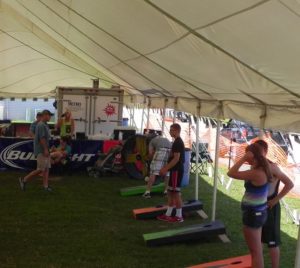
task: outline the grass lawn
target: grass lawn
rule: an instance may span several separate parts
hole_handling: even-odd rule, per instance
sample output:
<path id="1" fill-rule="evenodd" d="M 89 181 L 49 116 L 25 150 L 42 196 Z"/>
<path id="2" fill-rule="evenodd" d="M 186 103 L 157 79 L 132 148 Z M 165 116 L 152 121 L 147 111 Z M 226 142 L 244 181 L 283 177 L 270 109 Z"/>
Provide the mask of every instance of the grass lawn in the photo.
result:
<path id="1" fill-rule="evenodd" d="M 19 189 L 17 178 L 20 174 L 15 172 L 1 172 L 0 185 L 0 198 L 1 202 L 0 211 L 0 267 L 102 267 L 182 267 L 247 254 L 247 249 L 241 231 L 240 201 L 243 190 L 241 182 L 235 181 L 228 192 L 221 184 L 218 191 L 217 218 L 225 223 L 228 235 L 232 242 L 225 244 L 218 239 L 150 248 L 145 245 L 141 234 L 171 229 L 175 227 L 194 224 L 204 222 L 197 214 L 188 214 L 184 223 L 171 224 L 155 220 L 139 221 L 132 218 L 132 209 L 160 204 L 165 201 L 164 197 L 157 195 L 150 199 L 145 200 L 139 196 L 133 197 L 121 197 L 119 193 L 120 188 L 142 184 L 143 182 L 131 180 L 126 177 L 109 177 L 98 179 L 88 177 L 84 174 L 76 174 L 51 181 L 54 192 L 49 194 L 41 189 L 41 180 L 30 182 L 25 193 Z M 282 267 L 286 268 L 293 267 L 296 247 L 297 226 L 287 221 L 284 209 L 282 209 Z M 199 190 L 200 198 L 204 204 L 204 210 L 210 217 L 212 200 L 212 180 L 204 175 L 199 182 Z M 194 175 L 190 179 L 190 186 L 183 191 L 184 199 L 194 199 Z M 292 199 L 286 199 L 293 208 L 299 207 L 300 200 Z M 269 256 L 265 254 L 265 267 L 269 267 Z"/>

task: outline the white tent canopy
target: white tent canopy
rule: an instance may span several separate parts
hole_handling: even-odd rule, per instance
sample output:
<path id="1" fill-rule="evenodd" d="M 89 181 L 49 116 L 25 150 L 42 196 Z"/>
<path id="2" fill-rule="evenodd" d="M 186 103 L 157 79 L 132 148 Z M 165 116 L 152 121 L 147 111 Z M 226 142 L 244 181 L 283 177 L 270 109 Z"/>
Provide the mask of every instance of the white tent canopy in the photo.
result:
<path id="1" fill-rule="evenodd" d="M 185 1 L 171 0 L 0 0 L 0 97 L 37 97 L 54 96 L 55 86 L 91 86 L 91 80 L 99 76 L 102 86 L 116 84 L 124 88 L 128 96 L 127 102 L 141 103 L 145 101 L 152 107 L 167 107 L 204 116 L 238 119 L 260 127 L 296 131 L 300 131 L 300 74 L 300 2 L 295 0 L 229 0 L 225 1 L 211 0 L 191 0 Z M 149 94 L 149 89 L 155 89 L 156 94 Z"/>
<path id="2" fill-rule="evenodd" d="M 235 118 L 263 128 L 271 128 L 300 133 L 300 2 L 296 0 L 185 0 L 7 0 L 0 0 L 0 97 L 54 97 L 56 86 L 91 87 L 91 79 L 100 77 L 100 86 L 109 86 L 118 83 L 126 92 L 126 102 L 145 103 L 154 108 L 167 107 L 203 116 L 222 118 Z M 300 260 L 298 255 L 295 268 L 299 266 Z"/>

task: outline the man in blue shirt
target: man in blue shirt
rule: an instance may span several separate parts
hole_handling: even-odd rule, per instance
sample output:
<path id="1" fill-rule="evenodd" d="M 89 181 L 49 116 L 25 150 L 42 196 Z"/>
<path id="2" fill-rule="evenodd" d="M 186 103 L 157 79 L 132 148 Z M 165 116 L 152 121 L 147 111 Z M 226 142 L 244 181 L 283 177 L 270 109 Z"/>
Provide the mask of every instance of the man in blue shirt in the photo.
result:
<path id="1" fill-rule="evenodd" d="M 34 144 L 34 153 L 37 159 L 37 168 L 26 176 L 24 178 L 20 177 L 19 180 L 20 186 L 23 191 L 25 190 L 25 186 L 28 181 L 37 175 L 41 174 L 43 178 L 43 183 L 44 189 L 48 191 L 52 191 L 48 184 L 49 170 L 51 166 L 50 161 L 49 145 L 50 133 L 47 123 L 50 119 L 53 114 L 48 110 L 42 110 L 42 116 L 41 121 L 37 124 L 35 129 Z"/>
<path id="2" fill-rule="evenodd" d="M 41 121 L 42 117 L 42 113 L 40 112 L 39 111 L 36 115 L 36 120 L 33 122 L 32 123 L 30 126 L 29 132 L 30 136 L 30 137 L 34 138 L 35 134 L 35 130 L 38 123 Z"/>

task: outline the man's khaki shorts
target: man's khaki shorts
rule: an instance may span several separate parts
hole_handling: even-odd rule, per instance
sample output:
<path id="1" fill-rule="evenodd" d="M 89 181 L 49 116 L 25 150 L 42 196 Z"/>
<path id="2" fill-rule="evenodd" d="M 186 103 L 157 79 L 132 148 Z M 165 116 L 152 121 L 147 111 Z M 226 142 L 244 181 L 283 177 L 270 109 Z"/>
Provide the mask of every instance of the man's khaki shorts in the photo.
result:
<path id="1" fill-rule="evenodd" d="M 48 157 L 46 157 L 42 154 L 38 154 L 37 159 L 37 170 L 45 171 L 50 168 L 51 168 L 50 156 Z"/>

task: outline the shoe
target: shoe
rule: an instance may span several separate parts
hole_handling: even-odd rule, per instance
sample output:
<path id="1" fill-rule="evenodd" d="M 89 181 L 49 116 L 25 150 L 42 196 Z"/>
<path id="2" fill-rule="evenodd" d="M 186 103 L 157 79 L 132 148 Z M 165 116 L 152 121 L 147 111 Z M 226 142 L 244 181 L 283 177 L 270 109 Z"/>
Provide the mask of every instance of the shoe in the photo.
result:
<path id="1" fill-rule="evenodd" d="M 167 196 L 168 192 L 166 191 L 164 191 L 163 194 L 165 196 Z"/>
<path id="2" fill-rule="evenodd" d="M 51 189 L 48 185 L 48 187 L 44 187 L 44 190 L 48 192 L 53 192 L 52 187 Z"/>
<path id="3" fill-rule="evenodd" d="M 19 177 L 19 181 L 20 187 L 22 191 L 25 191 L 25 185 L 24 178 L 20 177 Z"/>
<path id="4" fill-rule="evenodd" d="M 156 218 L 159 220 L 168 222 L 172 222 L 172 217 L 165 215 L 167 214 L 163 214 L 161 215 L 160 215 Z"/>
<path id="5" fill-rule="evenodd" d="M 151 196 L 149 192 L 145 192 L 142 196 L 146 199 L 152 198 L 151 197 Z"/>
<path id="6" fill-rule="evenodd" d="M 183 217 L 179 217 L 175 216 L 170 218 L 173 218 L 169 221 L 172 222 L 183 222 L 184 221 Z"/>

